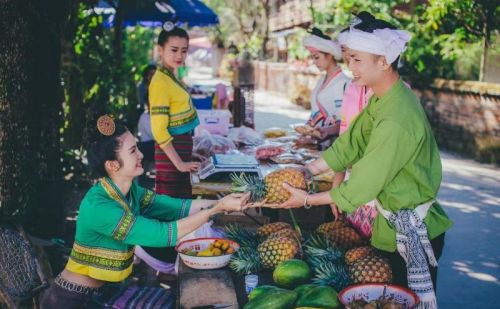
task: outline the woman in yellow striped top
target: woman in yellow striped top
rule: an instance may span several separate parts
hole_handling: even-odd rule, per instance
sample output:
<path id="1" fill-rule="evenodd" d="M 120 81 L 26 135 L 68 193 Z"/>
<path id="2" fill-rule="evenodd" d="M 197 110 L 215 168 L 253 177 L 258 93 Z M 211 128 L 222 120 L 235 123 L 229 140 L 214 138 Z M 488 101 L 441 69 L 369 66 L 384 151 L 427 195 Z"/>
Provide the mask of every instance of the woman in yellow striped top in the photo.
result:
<path id="1" fill-rule="evenodd" d="M 156 144 L 155 154 L 156 168 L 156 192 L 160 194 L 166 194 L 173 197 L 186 198 L 191 198 L 191 189 L 189 173 L 196 171 L 199 167 L 199 163 L 191 161 L 192 143 L 192 131 L 199 123 L 196 111 L 192 103 L 190 95 L 185 86 L 174 74 L 179 66 L 183 65 L 187 54 L 189 39 L 187 32 L 167 22 L 160 34 L 158 40 L 158 47 L 160 52 L 161 62 L 149 85 L 149 97 L 152 131 Z"/>
<path id="2" fill-rule="evenodd" d="M 158 48 L 160 56 L 160 63 L 149 85 L 149 98 L 152 133 L 155 141 L 155 160 L 156 174 L 155 189 L 156 193 L 168 195 L 175 198 L 192 199 L 192 190 L 190 180 L 190 172 L 198 171 L 199 163 L 192 161 L 192 153 L 193 145 L 192 132 L 199 123 L 196 111 L 192 103 L 190 95 L 185 86 L 174 74 L 180 66 L 184 64 L 187 55 L 189 39 L 186 31 L 166 22 L 158 38 Z M 144 247 L 145 251 L 155 258 L 165 262 L 174 262 L 177 256 L 174 249 Z"/>

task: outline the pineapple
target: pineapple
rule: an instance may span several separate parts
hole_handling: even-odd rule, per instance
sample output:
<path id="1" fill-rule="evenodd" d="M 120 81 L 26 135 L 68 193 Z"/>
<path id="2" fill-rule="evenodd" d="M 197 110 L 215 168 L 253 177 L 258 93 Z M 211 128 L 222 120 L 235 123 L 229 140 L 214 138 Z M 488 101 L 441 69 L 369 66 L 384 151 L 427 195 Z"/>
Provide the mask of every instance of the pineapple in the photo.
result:
<path id="1" fill-rule="evenodd" d="M 358 260 L 369 256 L 373 256 L 375 255 L 375 251 L 373 247 L 367 246 L 363 246 L 365 247 L 360 247 L 352 249 L 346 252 L 345 256 L 345 260 L 348 265 L 351 265 Z"/>
<path id="2" fill-rule="evenodd" d="M 365 283 L 390 283 L 392 280 L 392 271 L 389 262 L 385 259 L 381 257 L 377 256 L 369 256 L 358 260 L 352 264 L 349 268 L 350 275 L 351 279 L 354 284 Z"/>
<path id="3" fill-rule="evenodd" d="M 334 221 L 321 224 L 316 230 L 316 232 L 325 234 L 328 233 L 333 230 L 338 228 L 347 227 L 349 226 L 347 222 L 342 220 L 336 220 L 338 221 Z"/>
<path id="4" fill-rule="evenodd" d="M 271 237 L 260 244 L 257 248 L 245 247 L 241 248 L 231 257 L 230 264 L 231 269 L 240 274 L 245 274 L 258 272 L 264 268 L 273 269 L 281 262 L 295 257 L 299 251 L 300 247 L 296 240 L 284 237 L 271 238 Z"/>
<path id="5" fill-rule="evenodd" d="M 269 237 L 272 234 L 284 229 L 292 229 L 291 225 L 287 223 L 283 222 L 276 222 L 274 223 L 267 224 L 263 226 L 262 226 L 257 229 L 257 234 L 262 237 L 265 238 Z"/>
<path id="6" fill-rule="evenodd" d="M 262 180 L 254 176 L 248 176 L 242 173 L 241 175 L 232 174 L 231 178 L 233 182 L 233 191 L 238 192 L 251 192 L 251 201 L 256 202 L 266 200 L 267 203 L 283 203 L 289 199 L 290 193 L 282 185 L 286 182 L 292 186 L 306 191 L 307 187 L 305 178 L 302 172 L 296 169 L 290 168 L 285 168 L 283 169 L 272 172 Z"/>
<path id="7" fill-rule="evenodd" d="M 275 238 L 284 237 L 292 239 L 297 241 L 298 244 L 300 244 L 301 239 L 301 235 L 296 231 L 290 228 L 286 228 L 273 233 L 268 237 L 268 239 Z"/>
<path id="8" fill-rule="evenodd" d="M 281 262 L 295 257 L 299 251 L 299 248 L 296 241 L 292 239 L 284 237 L 280 237 L 276 238 L 271 238 L 266 240 L 259 245 L 257 249 L 259 253 L 261 264 L 266 268 L 273 269 Z"/>
<path id="9" fill-rule="evenodd" d="M 341 227 L 343 228 L 338 228 L 330 231 L 324 235 L 332 244 L 341 249 L 346 250 L 361 246 L 365 244 L 365 240 L 358 234 L 356 230 L 350 227 Z"/>

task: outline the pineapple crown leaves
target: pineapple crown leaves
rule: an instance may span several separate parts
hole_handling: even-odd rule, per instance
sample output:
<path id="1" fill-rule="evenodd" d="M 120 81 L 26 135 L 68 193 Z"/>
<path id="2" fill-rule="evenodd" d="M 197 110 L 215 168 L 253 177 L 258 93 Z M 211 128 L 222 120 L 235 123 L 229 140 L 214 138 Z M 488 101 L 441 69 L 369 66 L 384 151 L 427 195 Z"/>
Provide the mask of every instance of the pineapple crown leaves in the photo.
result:
<path id="1" fill-rule="evenodd" d="M 335 248 L 329 248 L 325 249 L 312 247 L 310 246 L 306 246 L 304 250 L 305 252 L 306 258 L 309 260 L 313 260 L 317 258 L 325 258 L 326 260 L 333 261 L 338 261 L 343 260 L 344 256 L 343 252 Z"/>
<path id="2" fill-rule="evenodd" d="M 318 248 L 326 250 L 326 249 L 333 248 L 337 250 L 341 250 L 330 241 L 328 239 L 324 234 L 316 232 L 312 232 L 307 239 L 304 244 L 307 247 L 311 247 Z"/>
<path id="3" fill-rule="evenodd" d="M 235 173 L 230 174 L 230 178 L 232 182 L 232 191 L 240 193 L 245 192 L 251 192 L 250 201 L 255 202 L 260 201 L 264 199 L 266 193 L 265 186 L 265 182 L 257 176 L 252 175 L 248 175 L 244 173 L 237 174 Z"/>
<path id="4" fill-rule="evenodd" d="M 347 266 L 341 262 L 334 262 L 323 259 L 314 270 L 314 275 L 312 282 L 321 285 L 327 285 L 332 287 L 338 291 L 342 290 L 350 284 L 350 278 Z"/>
<path id="5" fill-rule="evenodd" d="M 255 273 L 262 270 L 262 266 L 259 255 L 258 251 L 253 248 L 243 247 L 238 250 L 231 258 L 229 265 L 230 268 L 237 273 L 243 274 Z"/>
<path id="6" fill-rule="evenodd" d="M 260 236 L 253 232 L 243 228 L 239 225 L 235 224 L 229 224 L 225 226 L 225 231 L 226 237 L 238 243 L 241 247 L 245 247 L 252 248 L 254 251 L 262 240 Z"/>
<path id="7" fill-rule="evenodd" d="M 310 260 L 313 265 L 317 265 L 319 263 L 316 259 L 320 258 L 336 262 L 344 259 L 344 252 L 338 248 L 330 244 L 330 243 L 322 234 L 318 233 L 313 233 L 309 238 L 304 244 L 304 251 L 307 259 Z"/>

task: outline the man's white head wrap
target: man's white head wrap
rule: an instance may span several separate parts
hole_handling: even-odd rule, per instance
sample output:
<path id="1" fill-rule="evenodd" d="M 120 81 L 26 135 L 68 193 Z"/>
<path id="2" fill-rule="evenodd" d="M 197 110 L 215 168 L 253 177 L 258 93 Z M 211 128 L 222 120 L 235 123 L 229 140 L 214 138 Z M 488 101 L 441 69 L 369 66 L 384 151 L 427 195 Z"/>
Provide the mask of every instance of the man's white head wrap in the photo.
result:
<path id="1" fill-rule="evenodd" d="M 340 45 L 346 45 L 346 42 L 349 31 L 353 29 L 353 27 L 363 22 L 363 20 L 357 16 L 355 14 L 354 16 L 349 23 L 349 27 L 338 34 L 337 39 Z"/>
<path id="2" fill-rule="evenodd" d="M 345 44 L 348 48 L 377 55 L 385 56 L 387 63 L 391 64 L 405 51 L 407 42 L 411 39 L 411 35 L 408 31 L 385 28 L 386 29 L 375 29 L 372 33 L 363 31 L 353 28 L 348 31 L 348 35 L 345 38 Z"/>
<path id="3" fill-rule="evenodd" d="M 328 39 L 325 39 L 312 34 L 307 36 L 303 40 L 303 44 L 310 52 L 319 51 L 333 55 L 336 60 L 340 60 L 342 57 L 342 53 L 339 42 Z"/>
<path id="4" fill-rule="evenodd" d="M 340 32 L 337 37 L 337 41 L 338 41 L 340 45 L 346 45 L 347 38 L 349 33 L 350 29 L 343 32 Z"/>

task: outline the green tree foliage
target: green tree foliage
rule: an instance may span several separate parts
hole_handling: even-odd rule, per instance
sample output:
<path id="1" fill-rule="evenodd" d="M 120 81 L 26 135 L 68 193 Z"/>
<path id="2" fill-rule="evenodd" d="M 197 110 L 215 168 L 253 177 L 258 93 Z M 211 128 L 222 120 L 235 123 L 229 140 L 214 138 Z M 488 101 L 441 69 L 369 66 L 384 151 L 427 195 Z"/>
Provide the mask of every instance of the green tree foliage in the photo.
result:
<path id="1" fill-rule="evenodd" d="M 106 28 L 103 23 L 103 16 L 97 14 L 87 5 L 80 3 L 74 10 L 70 19 L 71 23 L 66 29 L 66 40 L 63 44 L 63 62 L 62 73 L 66 98 L 64 109 L 65 122 L 62 131 L 64 137 L 63 142 L 65 153 L 65 172 L 69 175 L 85 175 L 86 167 L 81 164 L 85 157 L 85 144 L 91 130 L 95 129 L 95 121 L 99 115 L 107 113 L 124 122 L 133 131 L 143 108 L 138 105 L 136 86 L 141 79 L 143 68 L 151 62 L 154 43 L 156 36 L 154 29 L 141 27 L 130 27 L 118 30 L 122 32 L 120 44 L 116 44 L 116 37 L 117 27 L 111 28 Z"/>
<path id="2" fill-rule="evenodd" d="M 346 25 L 350 19 L 353 12 L 368 11 L 374 14 L 377 18 L 381 18 L 406 29 L 413 33 L 413 37 L 403 58 L 406 64 L 402 72 L 416 87 L 423 87 L 428 85 L 437 77 L 449 79 L 479 79 L 484 71 L 484 62 L 491 48 L 492 36 L 497 36 L 499 28 L 498 21 L 498 15 L 500 8 L 494 1 L 486 0 L 445 0 L 411 1 L 406 0 L 386 1 L 341 0 L 332 0 L 329 4 L 329 9 L 315 13 L 315 21 L 324 30 L 338 31 L 341 25 Z"/>
<path id="3" fill-rule="evenodd" d="M 220 24 L 210 30 L 214 41 L 221 40 L 227 46 L 232 42 L 239 45 L 240 49 L 246 48 L 254 58 L 265 58 L 266 44 L 269 38 L 269 8 L 270 0 L 251 0 L 243 1 L 221 0 L 205 0 L 204 2 L 215 11 L 219 18 Z"/>

